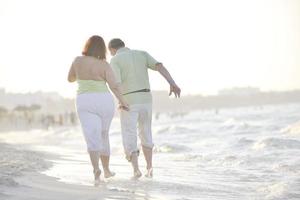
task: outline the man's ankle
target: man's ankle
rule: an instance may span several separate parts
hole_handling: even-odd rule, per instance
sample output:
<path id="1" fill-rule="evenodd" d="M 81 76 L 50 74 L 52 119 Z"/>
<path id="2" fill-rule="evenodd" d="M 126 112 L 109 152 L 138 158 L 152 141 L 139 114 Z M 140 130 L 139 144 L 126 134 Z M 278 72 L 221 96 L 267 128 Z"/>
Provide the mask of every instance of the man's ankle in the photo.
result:
<path id="1" fill-rule="evenodd" d="M 108 168 L 103 168 L 103 170 L 105 173 L 110 172 L 110 169 Z"/>
<path id="2" fill-rule="evenodd" d="M 135 172 L 140 171 L 139 167 L 134 167 L 133 170 Z"/>

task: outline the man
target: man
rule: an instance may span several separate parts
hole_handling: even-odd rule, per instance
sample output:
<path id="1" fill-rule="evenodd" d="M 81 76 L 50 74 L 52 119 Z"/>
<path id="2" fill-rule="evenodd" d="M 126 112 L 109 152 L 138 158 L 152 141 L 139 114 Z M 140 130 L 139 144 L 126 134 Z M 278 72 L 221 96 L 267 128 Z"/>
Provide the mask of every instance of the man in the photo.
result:
<path id="1" fill-rule="evenodd" d="M 124 99 L 129 103 L 129 111 L 121 109 L 120 114 L 123 144 L 127 160 L 132 163 L 134 174 L 134 178 L 138 178 L 142 175 L 139 169 L 138 160 L 139 151 L 137 145 L 137 130 L 138 128 L 139 136 L 141 141 L 143 153 L 147 164 L 147 170 L 146 177 L 153 177 L 152 158 L 152 151 L 153 147 L 151 126 L 152 114 L 152 97 L 150 91 L 150 87 L 148 73 L 148 68 L 157 71 L 167 80 L 170 85 L 170 89 L 169 96 L 174 92 L 175 97 L 180 97 L 180 88 L 178 87 L 168 71 L 163 65 L 163 64 L 157 61 L 145 51 L 133 50 L 126 47 L 124 42 L 120 39 L 112 39 L 109 43 L 108 47 L 110 52 L 113 57 L 111 60 L 111 65 L 116 76 L 117 81 L 121 86 Z"/>

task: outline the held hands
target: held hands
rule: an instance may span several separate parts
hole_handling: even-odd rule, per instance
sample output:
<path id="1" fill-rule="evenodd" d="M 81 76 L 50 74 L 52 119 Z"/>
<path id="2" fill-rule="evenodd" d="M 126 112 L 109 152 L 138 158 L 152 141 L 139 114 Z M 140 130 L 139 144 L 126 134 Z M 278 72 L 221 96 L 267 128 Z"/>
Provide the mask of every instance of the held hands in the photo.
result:
<path id="1" fill-rule="evenodd" d="M 169 96 L 172 95 L 173 92 L 176 98 L 180 98 L 181 89 L 174 83 L 170 84 L 170 89 Z"/>
<path id="2" fill-rule="evenodd" d="M 129 111 L 129 104 L 126 102 L 119 102 L 119 107 L 117 108 L 127 111 Z"/>

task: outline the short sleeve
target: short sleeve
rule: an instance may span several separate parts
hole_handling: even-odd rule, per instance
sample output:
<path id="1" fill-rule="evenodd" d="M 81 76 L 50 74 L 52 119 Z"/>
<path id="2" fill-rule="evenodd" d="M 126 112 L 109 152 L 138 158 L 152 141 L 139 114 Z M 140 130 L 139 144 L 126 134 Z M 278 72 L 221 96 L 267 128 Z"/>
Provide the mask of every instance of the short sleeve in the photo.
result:
<path id="1" fill-rule="evenodd" d="M 149 53 L 145 52 L 146 57 L 147 61 L 147 67 L 153 70 L 156 70 L 156 66 L 159 62 L 152 57 Z"/>
<path id="2" fill-rule="evenodd" d="M 121 73 L 120 68 L 117 62 L 112 58 L 110 62 L 110 64 L 114 73 L 116 80 L 117 83 L 121 83 L 122 82 L 121 79 Z"/>

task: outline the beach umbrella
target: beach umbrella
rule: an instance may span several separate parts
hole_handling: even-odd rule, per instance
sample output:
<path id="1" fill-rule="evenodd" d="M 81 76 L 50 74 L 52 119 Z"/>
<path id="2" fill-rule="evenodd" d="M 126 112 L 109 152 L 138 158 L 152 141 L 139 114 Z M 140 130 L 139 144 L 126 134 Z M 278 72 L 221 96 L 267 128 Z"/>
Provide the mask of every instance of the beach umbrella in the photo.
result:
<path id="1" fill-rule="evenodd" d="M 28 107 L 23 105 L 19 105 L 17 106 L 12 110 L 22 112 L 28 111 Z"/>
<path id="2" fill-rule="evenodd" d="M 31 111 L 36 111 L 41 109 L 41 106 L 37 104 L 32 104 L 28 109 Z"/>

